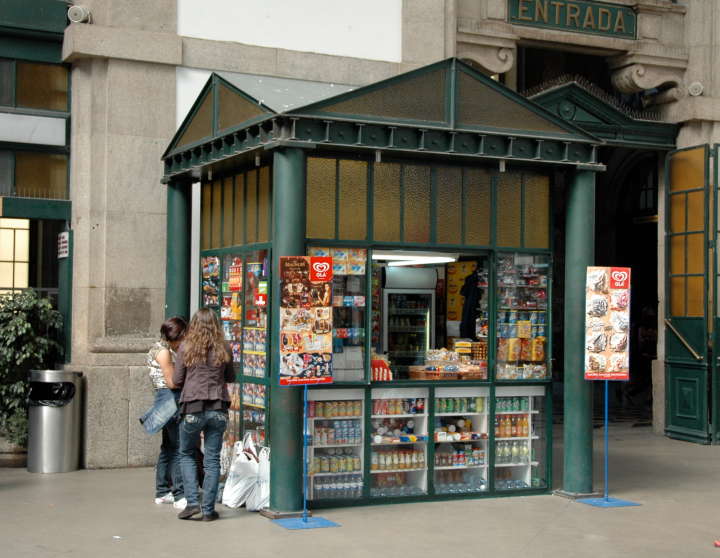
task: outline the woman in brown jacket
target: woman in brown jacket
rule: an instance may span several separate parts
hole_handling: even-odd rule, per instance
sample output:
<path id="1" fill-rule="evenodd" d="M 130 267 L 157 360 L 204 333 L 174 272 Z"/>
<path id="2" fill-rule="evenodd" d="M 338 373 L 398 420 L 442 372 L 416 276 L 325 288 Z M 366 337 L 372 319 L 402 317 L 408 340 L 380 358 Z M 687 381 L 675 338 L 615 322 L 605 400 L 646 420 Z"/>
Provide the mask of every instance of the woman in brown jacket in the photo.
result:
<path id="1" fill-rule="evenodd" d="M 185 337 L 177 353 L 172 383 L 183 389 L 180 396 L 180 411 L 182 418 L 180 426 L 180 462 L 187 505 L 177 516 L 181 519 L 189 519 L 202 512 L 202 521 L 212 521 L 219 516 L 214 508 L 218 489 L 220 466 L 220 453 L 223 435 L 227 426 L 230 400 L 226 384 L 235 380 L 231 353 L 225 342 L 221 325 L 215 313 L 207 309 L 199 309 L 191 320 Z M 203 501 L 201 508 L 198 496 L 197 473 L 194 451 L 199 441 L 201 431 L 204 435 L 204 463 Z"/>

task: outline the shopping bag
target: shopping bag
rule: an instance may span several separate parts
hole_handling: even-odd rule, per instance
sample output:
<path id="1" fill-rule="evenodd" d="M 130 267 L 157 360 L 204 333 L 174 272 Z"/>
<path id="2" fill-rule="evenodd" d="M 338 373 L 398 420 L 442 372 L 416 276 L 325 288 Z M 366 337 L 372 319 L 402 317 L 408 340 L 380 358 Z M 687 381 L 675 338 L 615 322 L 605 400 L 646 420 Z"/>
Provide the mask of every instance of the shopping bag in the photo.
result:
<path id="1" fill-rule="evenodd" d="M 223 490 L 221 502 L 226 506 L 232 508 L 238 508 L 245 504 L 248 498 L 255 489 L 258 483 L 258 468 L 259 464 L 257 458 L 243 448 L 243 443 L 237 442 L 234 447 L 234 455 Z"/>
<path id="2" fill-rule="evenodd" d="M 258 466 L 256 482 L 255 486 L 251 493 L 247 498 L 246 503 L 246 509 L 249 511 L 259 511 L 269 506 L 270 496 L 270 448 L 262 448 L 259 453 L 258 458 Z"/>

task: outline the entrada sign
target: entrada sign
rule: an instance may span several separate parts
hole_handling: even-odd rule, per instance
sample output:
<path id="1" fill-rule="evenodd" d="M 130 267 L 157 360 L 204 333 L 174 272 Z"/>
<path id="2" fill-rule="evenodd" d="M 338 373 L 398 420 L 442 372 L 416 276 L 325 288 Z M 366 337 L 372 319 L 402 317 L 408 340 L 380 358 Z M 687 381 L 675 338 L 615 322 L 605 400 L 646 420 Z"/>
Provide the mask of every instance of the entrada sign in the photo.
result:
<path id="1" fill-rule="evenodd" d="M 608 36 L 617 38 L 636 39 L 637 20 L 635 12 L 627 6 L 584 0 L 508 0 L 508 21 L 513 24 Z"/>

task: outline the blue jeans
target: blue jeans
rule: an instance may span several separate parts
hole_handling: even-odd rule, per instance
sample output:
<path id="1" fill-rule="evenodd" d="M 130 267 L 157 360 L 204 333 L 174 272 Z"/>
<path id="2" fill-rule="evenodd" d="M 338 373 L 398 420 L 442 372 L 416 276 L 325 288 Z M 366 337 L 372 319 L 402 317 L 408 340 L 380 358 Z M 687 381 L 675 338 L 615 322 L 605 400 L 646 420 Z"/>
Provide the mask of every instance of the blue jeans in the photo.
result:
<path id="1" fill-rule="evenodd" d="M 184 486 L 185 495 L 188 506 L 195 506 L 199 504 L 198 494 L 197 471 L 195 457 L 195 449 L 199 442 L 200 432 L 204 432 L 204 459 L 203 463 L 205 475 L 203 483 L 203 495 L 202 511 L 205 516 L 213 512 L 217 496 L 220 472 L 220 454 L 223 436 L 228 422 L 228 412 L 223 410 L 211 410 L 202 412 L 183 415 L 180 425 L 180 462 Z"/>
<path id="2" fill-rule="evenodd" d="M 162 497 L 171 491 L 176 501 L 184 497 L 183 479 L 180 467 L 179 442 L 179 417 L 172 417 L 162 429 L 162 442 L 156 468 L 156 497 Z"/>
<path id="3" fill-rule="evenodd" d="M 139 418 L 143 427 L 148 434 L 154 434 L 160 431 L 171 419 L 177 415 L 178 407 L 177 402 L 180 395 L 180 390 L 171 390 L 166 388 L 156 390 L 153 404 L 151 408 Z"/>

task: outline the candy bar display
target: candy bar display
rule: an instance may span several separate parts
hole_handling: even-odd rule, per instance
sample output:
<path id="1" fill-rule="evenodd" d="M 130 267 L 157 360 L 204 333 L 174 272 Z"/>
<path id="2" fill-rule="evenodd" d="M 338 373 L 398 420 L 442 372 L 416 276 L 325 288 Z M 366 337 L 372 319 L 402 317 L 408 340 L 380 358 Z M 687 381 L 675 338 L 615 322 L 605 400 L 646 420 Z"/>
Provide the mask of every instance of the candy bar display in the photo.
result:
<path id="1" fill-rule="evenodd" d="M 503 380 L 549 379 L 547 363 L 546 347 L 548 320 L 548 258 L 544 256 L 515 254 L 503 254 L 498 256 L 497 283 L 498 292 L 496 330 L 497 345 L 496 354 L 496 379 Z"/>
<path id="2" fill-rule="evenodd" d="M 523 386 L 514 388 L 506 387 L 498 387 L 496 391 L 494 425 L 494 439 L 495 489 L 500 490 L 511 490 L 546 487 L 545 472 L 547 439 L 546 434 L 546 416 L 544 410 L 544 387 Z"/>
<path id="3" fill-rule="evenodd" d="M 427 458 L 428 418 L 426 412 L 429 391 L 425 388 L 389 388 L 371 390 L 371 449 L 371 495 L 378 497 L 419 495 L 427 493 Z M 396 471 L 403 471 L 399 475 Z"/>
<path id="4" fill-rule="evenodd" d="M 351 499 L 360 498 L 363 492 L 364 402 L 364 391 L 360 389 L 325 390 L 315 389 L 308 393 L 306 438 L 309 444 L 307 459 L 307 470 L 310 477 L 309 498 L 313 500 L 332 499 Z"/>
<path id="5" fill-rule="evenodd" d="M 477 387 L 475 388 L 435 388 L 434 459 L 435 492 L 442 494 L 477 492 L 487 489 L 488 416 L 488 405 L 489 387 Z M 454 474 L 447 474 L 450 469 L 454 470 Z"/>
<path id="6" fill-rule="evenodd" d="M 464 353 L 443 349 L 433 349 L 426 352 L 424 364 L 409 367 L 411 379 L 424 380 L 487 380 L 487 355 L 485 350 L 485 358 L 480 360 L 472 360 L 472 343 L 468 343 L 467 348 L 463 347 Z"/>

